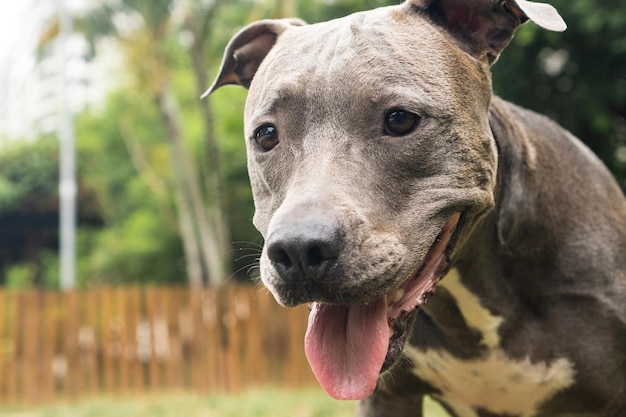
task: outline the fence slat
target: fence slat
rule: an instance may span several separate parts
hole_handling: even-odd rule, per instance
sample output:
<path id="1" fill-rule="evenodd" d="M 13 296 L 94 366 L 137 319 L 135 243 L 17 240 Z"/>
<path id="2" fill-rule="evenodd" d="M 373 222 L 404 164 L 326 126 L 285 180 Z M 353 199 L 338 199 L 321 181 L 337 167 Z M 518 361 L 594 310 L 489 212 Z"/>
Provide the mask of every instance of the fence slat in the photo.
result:
<path id="1" fill-rule="evenodd" d="M 7 366 L 9 361 L 8 358 L 8 345 L 9 339 L 5 333 L 6 329 L 6 324 L 9 318 L 8 319 L 7 297 L 5 291 L 0 290 L 0 403 L 5 401 L 7 386 Z"/>
<path id="2" fill-rule="evenodd" d="M 113 392 L 115 385 L 115 372 L 113 364 L 113 357 L 116 351 L 119 347 L 115 338 L 111 330 L 112 325 L 118 318 L 114 316 L 113 303 L 113 289 L 106 288 L 101 291 L 101 306 L 98 330 L 99 338 L 102 344 L 99 349 L 100 362 L 103 364 L 100 368 L 102 373 L 101 382 L 101 387 L 104 392 Z"/>
<path id="3" fill-rule="evenodd" d="M 41 300 L 41 311 L 37 312 L 40 316 L 39 319 L 42 321 L 40 354 L 41 368 L 40 379 L 38 383 L 40 387 L 42 401 L 49 401 L 53 399 L 55 395 L 55 384 L 53 364 L 57 346 L 56 331 L 58 327 L 56 320 L 57 315 L 55 309 L 57 305 L 56 293 L 46 293 L 40 294 Z"/>
<path id="4" fill-rule="evenodd" d="M 169 389 L 184 389 L 204 393 L 236 392 L 269 384 L 291 387 L 315 383 L 304 357 L 302 341 L 306 325 L 306 309 L 286 309 L 278 307 L 267 291 L 245 286 L 231 285 L 220 289 L 192 289 L 177 287 L 129 287 L 103 288 L 66 292 L 32 290 L 24 291 L 0 291 L 0 404 L 28 403 L 32 404 L 61 399 L 74 399 L 84 396 L 153 392 Z"/>
<path id="5" fill-rule="evenodd" d="M 65 344 L 65 354 L 67 365 L 67 376 L 66 380 L 67 394 L 70 399 L 78 398 L 82 387 L 80 383 L 81 376 L 80 369 L 78 342 L 78 338 L 79 320 L 84 320 L 80 315 L 78 300 L 79 294 L 75 291 L 71 291 L 66 293 L 67 314 L 65 318 L 65 332 L 64 336 Z"/>
<path id="6" fill-rule="evenodd" d="M 160 388 L 160 373 L 157 355 L 159 350 L 158 329 L 160 321 L 160 312 L 157 306 L 157 297 L 155 287 L 150 287 L 144 292 L 145 308 L 143 315 L 144 324 L 148 333 L 146 337 L 149 344 L 147 364 L 147 369 L 149 374 L 147 380 L 149 388 L 153 390 Z"/>
<path id="7" fill-rule="evenodd" d="M 184 298 L 184 290 L 179 288 L 163 290 L 164 308 L 166 312 L 167 322 L 169 334 L 169 350 L 165 366 L 166 370 L 166 387 L 170 389 L 179 389 L 183 387 L 183 349 L 181 336 L 179 312 L 178 308 Z"/>
<path id="8" fill-rule="evenodd" d="M 21 312 L 25 309 L 23 301 L 24 293 L 13 293 L 12 317 L 12 341 L 13 359 L 12 364 L 13 372 L 8 373 L 11 380 L 9 387 L 9 401 L 18 402 L 23 402 L 22 392 L 24 361 L 23 357 L 22 322 L 22 316 Z"/>
<path id="9" fill-rule="evenodd" d="M 21 316 L 21 349 L 22 353 L 21 370 L 21 387 L 22 399 L 29 403 L 36 403 L 40 401 L 40 374 L 42 364 L 40 358 L 40 349 L 41 345 L 40 338 L 41 323 L 40 318 L 41 314 L 40 293 L 31 290 L 22 294 L 22 300 L 23 310 L 20 312 Z"/>

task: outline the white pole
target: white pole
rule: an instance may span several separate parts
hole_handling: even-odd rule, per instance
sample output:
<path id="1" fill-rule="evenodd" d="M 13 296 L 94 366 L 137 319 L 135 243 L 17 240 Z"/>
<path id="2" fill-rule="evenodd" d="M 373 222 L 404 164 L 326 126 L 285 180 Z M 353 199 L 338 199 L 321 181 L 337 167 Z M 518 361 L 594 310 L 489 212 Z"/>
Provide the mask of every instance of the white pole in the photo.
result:
<path id="1" fill-rule="evenodd" d="M 76 234 L 76 196 L 77 192 L 76 179 L 76 169 L 73 118 L 69 95 L 70 81 L 68 72 L 68 64 L 70 60 L 70 55 L 68 49 L 69 44 L 68 40 L 72 30 L 72 22 L 63 0 L 58 0 L 58 13 L 60 25 L 60 37 L 62 52 L 62 103 L 61 107 L 62 119 L 60 129 L 60 181 L 59 185 L 60 207 L 60 285 L 62 290 L 72 290 L 75 286 L 76 252 L 75 238 Z"/>

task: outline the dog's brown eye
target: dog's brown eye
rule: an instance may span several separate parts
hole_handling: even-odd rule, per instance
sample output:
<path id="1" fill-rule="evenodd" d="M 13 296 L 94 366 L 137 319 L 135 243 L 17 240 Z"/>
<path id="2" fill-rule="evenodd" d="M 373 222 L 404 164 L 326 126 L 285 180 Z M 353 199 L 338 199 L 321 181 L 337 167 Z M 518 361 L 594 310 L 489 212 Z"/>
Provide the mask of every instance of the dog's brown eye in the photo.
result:
<path id="1" fill-rule="evenodd" d="M 270 124 L 264 124 L 257 128 L 254 133 L 254 140 L 259 148 L 266 153 L 272 149 L 279 143 L 278 134 L 276 127 Z"/>
<path id="2" fill-rule="evenodd" d="M 403 136 L 412 132 L 417 126 L 420 120 L 420 116 L 412 112 L 401 109 L 393 109 L 388 111 L 385 118 L 384 130 L 386 134 L 393 136 Z"/>

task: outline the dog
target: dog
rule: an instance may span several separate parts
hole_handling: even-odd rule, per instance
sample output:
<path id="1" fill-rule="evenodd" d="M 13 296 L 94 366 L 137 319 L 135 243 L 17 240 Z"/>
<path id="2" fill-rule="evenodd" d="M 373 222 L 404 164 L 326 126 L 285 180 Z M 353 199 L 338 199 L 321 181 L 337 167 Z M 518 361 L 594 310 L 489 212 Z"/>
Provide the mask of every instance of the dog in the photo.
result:
<path id="1" fill-rule="evenodd" d="M 358 411 L 360 417 L 421 417 L 425 395 L 434 399 L 454 417 L 610 417 L 626 416 L 626 198 L 609 171 L 579 140 L 549 119 L 492 95 L 490 68 L 519 26 L 529 20 L 548 30 L 563 31 L 567 26 L 553 6 L 522 0 L 408 0 L 403 3 L 312 25 L 297 19 L 265 20 L 250 24 L 234 36 L 226 48 L 219 75 L 205 96 L 228 83 L 249 88 L 244 117 L 249 175 L 255 204 L 254 224 L 265 240 L 260 262 L 261 280 L 280 304 L 290 307 L 309 302 L 311 309 L 304 351 L 319 383 L 333 398 L 360 400 Z"/>

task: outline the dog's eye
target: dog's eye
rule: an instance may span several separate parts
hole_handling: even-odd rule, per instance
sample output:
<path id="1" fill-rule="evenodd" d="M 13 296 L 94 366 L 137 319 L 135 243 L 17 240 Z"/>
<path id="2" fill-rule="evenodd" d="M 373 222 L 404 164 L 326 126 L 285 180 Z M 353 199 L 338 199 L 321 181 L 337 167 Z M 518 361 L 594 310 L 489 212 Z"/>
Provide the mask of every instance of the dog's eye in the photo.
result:
<path id="1" fill-rule="evenodd" d="M 390 109 L 385 116 L 384 129 L 385 133 L 392 136 L 403 136 L 412 132 L 418 126 L 421 117 L 412 112 L 401 109 Z"/>
<path id="2" fill-rule="evenodd" d="M 257 128 L 254 132 L 253 138 L 257 145 L 262 151 L 267 152 L 274 148 L 279 142 L 277 129 L 274 125 L 270 124 L 264 124 Z"/>

